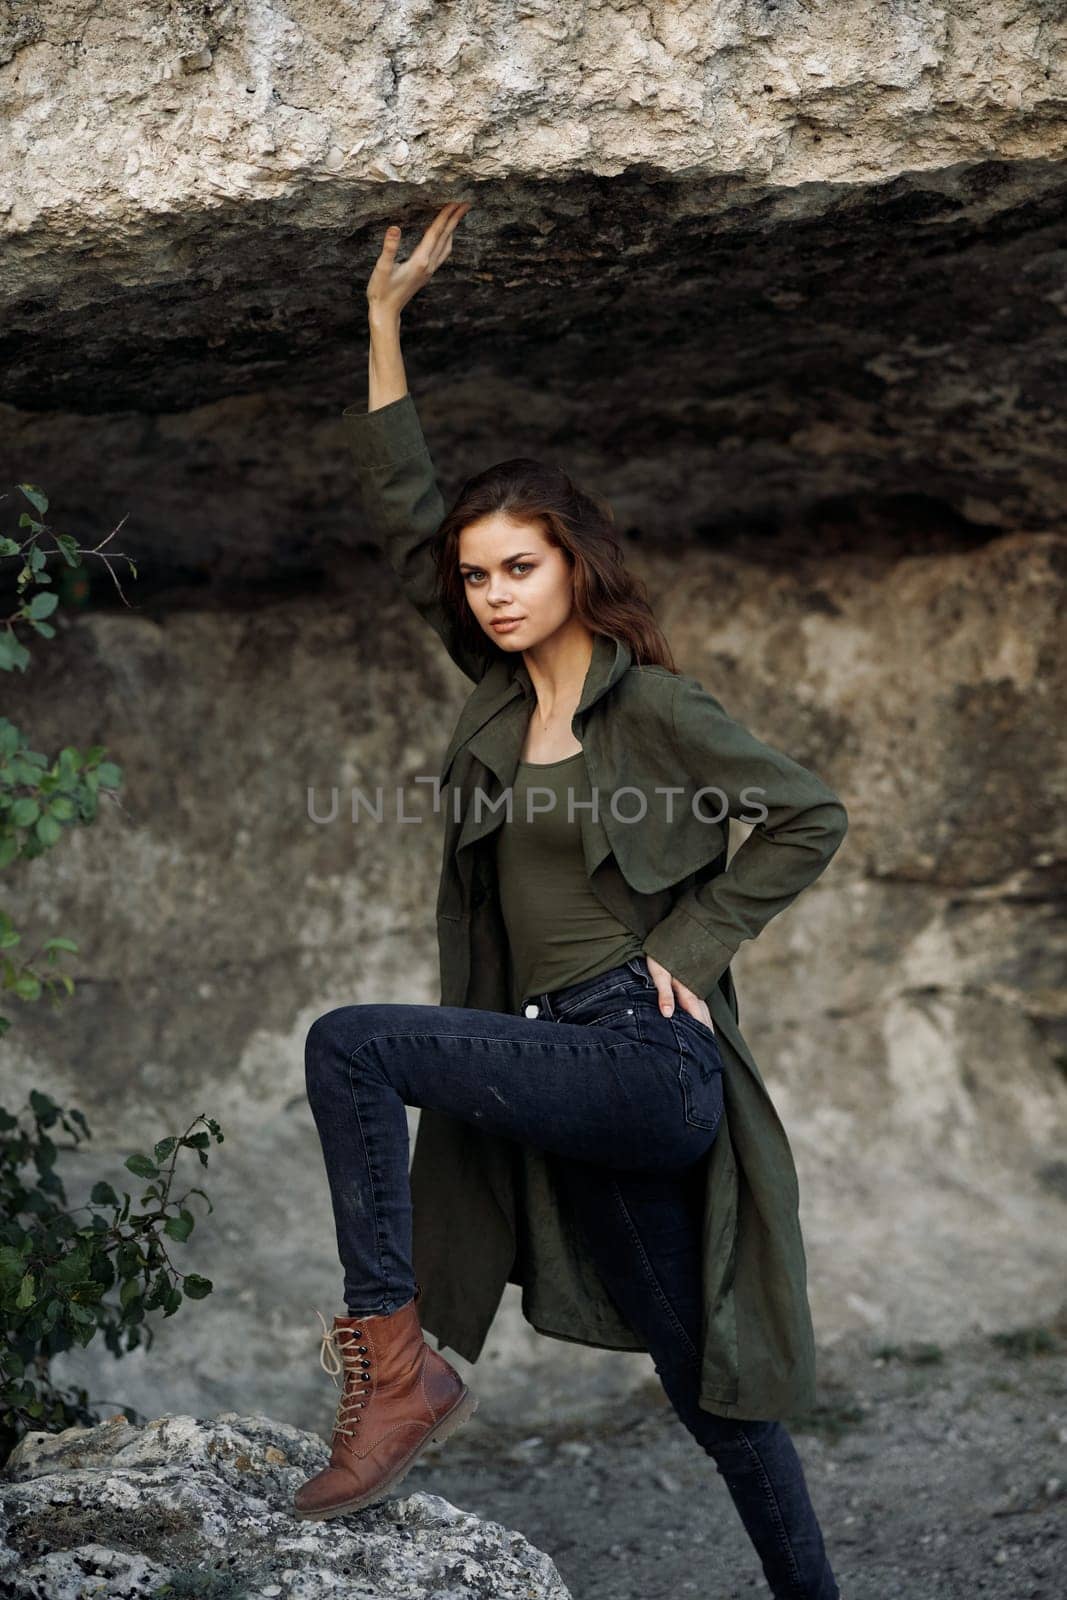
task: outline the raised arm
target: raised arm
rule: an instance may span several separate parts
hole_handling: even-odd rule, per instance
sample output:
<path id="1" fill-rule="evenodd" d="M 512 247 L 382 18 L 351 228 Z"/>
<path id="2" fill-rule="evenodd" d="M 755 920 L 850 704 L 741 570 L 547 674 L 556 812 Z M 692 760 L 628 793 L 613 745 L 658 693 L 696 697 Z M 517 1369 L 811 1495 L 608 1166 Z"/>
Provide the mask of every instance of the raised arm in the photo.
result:
<path id="1" fill-rule="evenodd" d="M 450 252 L 452 233 L 470 203 L 443 206 L 406 262 L 395 261 L 401 230 L 390 227 L 367 288 L 370 340 L 368 373 L 369 407 L 351 406 L 342 411 L 368 520 L 406 595 L 437 633 L 456 664 L 474 681 L 479 681 L 491 659 L 490 649 L 479 651 L 461 642 L 458 627 L 438 599 L 434 539 L 445 513 L 432 462 L 406 378 L 400 340 L 401 313 L 404 305 L 430 278 Z"/>

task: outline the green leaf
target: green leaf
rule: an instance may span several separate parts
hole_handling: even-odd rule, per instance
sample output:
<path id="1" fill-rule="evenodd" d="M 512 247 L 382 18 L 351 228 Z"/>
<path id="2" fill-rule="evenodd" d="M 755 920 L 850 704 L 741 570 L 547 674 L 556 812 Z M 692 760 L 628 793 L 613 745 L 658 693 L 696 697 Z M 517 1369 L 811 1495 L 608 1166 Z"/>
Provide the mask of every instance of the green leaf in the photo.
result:
<path id="1" fill-rule="evenodd" d="M 139 1176 L 147 1178 L 155 1178 L 161 1175 L 159 1167 L 146 1156 L 142 1154 L 135 1154 L 128 1157 L 124 1164 L 129 1170 Z"/>
<path id="2" fill-rule="evenodd" d="M 166 1269 L 161 1269 L 154 1279 L 150 1290 L 144 1301 L 146 1310 L 152 1310 L 165 1304 L 170 1292 L 170 1282 Z"/>
<path id="3" fill-rule="evenodd" d="M 68 564 L 72 566 L 77 566 L 81 564 L 78 552 L 77 540 L 73 536 L 65 534 L 55 535 L 56 542 Z"/>
<path id="4" fill-rule="evenodd" d="M 15 1304 L 17 1309 L 25 1309 L 33 1305 L 36 1297 L 36 1285 L 33 1273 L 26 1273 L 21 1280 L 19 1291 Z"/>
<path id="5" fill-rule="evenodd" d="M 36 593 L 29 603 L 28 614 L 31 618 L 41 619 L 50 615 L 59 605 L 58 595 L 51 593 Z"/>
<path id="6" fill-rule="evenodd" d="M 68 795 L 58 794 L 50 802 L 48 808 L 50 814 L 61 821 L 71 819 L 75 813 L 74 805 Z"/>
<path id="7" fill-rule="evenodd" d="M 16 637 L 9 626 L 6 632 L 0 632 L 0 670 L 10 671 L 16 668 L 24 672 L 30 660 L 30 652 Z"/>
<path id="8" fill-rule="evenodd" d="M 119 1199 L 113 1187 L 105 1181 L 101 1180 L 94 1184 L 90 1194 L 91 1204 L 119 1206 Z"/>
<path id="9" fill-rule="evenodd" d="M 213 1282 L 196 1274 L 188 1274 L 182 1278 L 183 1292 L 192 1299 L 201 1299 L 213 1291 Z"/>
<path id="10" fill-rule="evenodd" d="M 46 814 L 41 816 L 37 822 L 34 830 L 41 843 L 47 846 L 55 844 L 62 834 L 62 826 L 53 816 Z"/>
<path id="11" fill-rule="evenodd" d="M 20 546 L 16 541 L 5 536 L 0 538 L 0 556 L 6 556 L 17 555 L 20 550 Z"/>
<path id="12" fill-rule="evenodd" d="M 17 1278 L 21 1279 L 25 1270 L 25 1253 L 9 1245 L 0 1245 L 0 1286 L 9 1285 Z M 30 1244 L 29 1235 L 26 1235 L 26 1245 Z"/>
<path id="13" fill-rule="evenodd" d="M 177 1137 L 169 1136 L 154 1144 L 154 1156 L 157 1162 L 162 1163 L 173 1151 L 178 1142 Z"/>
<path id="14" fill-rule="evenodd" d="M 193 1229 L 195 1220 L 189 1211 L 182 1210 L 178 1217 L 169 1217 L 164 1224 L 164 1232 L 170 1237 L 182 1242 L 186 1240 Z"/>
<path id="15" fill-rule="evenodd" d="M 39 486 L 27 482 L 16 485 L 38 512 L 43 515 L 48 508 L 49 503 L 46 496 Z"/>
<path id="16" fill-rule="evenodd" d="M 33 797 L 27 796 L 17 800 L 11 810 L 11 821 L 18 827 L 30 827 L 37 819 L 40 813 L 39 803 Z"/>
<path id="17" fill-rule="evenodd" d="M 12 985 L 13 992 L 20 998 L 26 1000 L 36 1000 L 40 997 L 41 989 L 40 981 L 31 974 L 25 973 L 20 975 Z"/>
<path id="18" fill-rule="evenodd" d="M 75 941 L 63 936 L 53 936 L 43 942 L 42 949 L 47 952 L 53 950 L 64 950 L 76 953 L 79 947 Z"/>
<path id="19" fill-rule="evenodd" d="M 122 768 L 112 762 L 102 762 L 96 770 L 99 782 L 106 787 L 118 787 L 122 781 Z"/>
<path id="20" fill-rule="evenodd" d="M 126 1279 L 123 1283 L 120 1292 L 120 1304 L 123 1310 L 141 1294 L 141 1284 L 139 1278 L 135 1276 Z"/>
<path id="21" fill-rule="evenodd" d="M 39 635 L 47 638 L 51 638 L 55 637 L 56 631 L 50 624 L 42 621 L 31 619 L 31 625 Z"/>
<path id="22" fill-rule="evenodd" d="M 31 1109 L 36 1120 L 44 1126 L 51 1126 L 58 1118 L 60 1114 L 60 1109 L 54 1100 L 46 1093 L 35 1088 L 30 1090 L 29 1098 Z"/>

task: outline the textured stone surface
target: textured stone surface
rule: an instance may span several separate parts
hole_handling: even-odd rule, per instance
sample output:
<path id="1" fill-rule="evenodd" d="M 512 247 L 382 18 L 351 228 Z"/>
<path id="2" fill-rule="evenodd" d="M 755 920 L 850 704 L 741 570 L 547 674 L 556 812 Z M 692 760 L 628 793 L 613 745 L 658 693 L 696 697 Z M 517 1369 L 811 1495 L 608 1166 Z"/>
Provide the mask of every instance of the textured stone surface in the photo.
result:
<path id="1" fill-rule="evenodd" d="M 863 6 L 835 3 L 568 6 L 564 0 L 407 6 L 244 3 L 7 3 L 0 35 L 0 369 L 0 477 L 35 475 L 92 524 L 130 514 L 124 545 L 144 557 L 147 581 L 233 586 L 300 577 L 352 523 L 338 411 L 365 394 L 364 285 L 388 220 L 404 224 L 406 250 L 443 199 L 473 198 L 445 272 L 406 312 L 415 388 L 439 392 L 430 418 L 448 486 L 495 454 L 555 453 L 611 494 L 621 521 L 655 537 L 822 545 L 884 537 L 908 542 L 980 540 L 1002 530 L 1058 527 L 1064 508 L 1061 384 L 1067 250 L 1067 20 L 1059 3 Z"/>
<path id="2" fill-rule="evenodd" d="M 313 214 L 319 185 L 338 203 L 347 183 L 569 176 L 576 168 L 612 177 L 644 163 L 683 174 L 698 168 L 772 177 L 778 185 L 875 179 L 910 166 L 937 167 L 996 151 L 1011 160 L 1063 149 L 1064 18 L 1055 0 L 993 0 L 887 7 L 734 0 L 715 7 L 629 2 L 572 8 L 564 0 L 474 1 L 444 6 L 421 0 L 398 6 L 267 0 L 57 0 L 20 4 L 7 1 L 0 42 L 10 150 L 24 158 L 5 209 L 12 234 L 52 228 L 74 246 L 100 235 L 123 210 L 153 214 L 255 204 L 304 194 Z"/>
<path id="3" fill-rule="evenodd" d="M 211 1419 L 167 1414 L 138 1429 L 120 1415 L 91 1428 L 25 1436 L 0 1476 L 0 1587 L 11 1600 L 84 1600 L 146 1600 L 160 1592 L 203 1593 L 211 1570 L 235 1581 L 246 1600 L 321 1600 L 330 1595 L 352 1600 L 473 1600 L 487 1594 L 524 1600 L 569 1600 L 554 1563 L 519 1534 L 465 1512 L 436 1495 L 408 1491 L 351 1516 L 318 1521 L 298 1520 L 288 1507 L 296 1487 L 327 1463 L 325 1442 L 267 1417 L 226 1412 Z M 170 1579 L 174 1592 L 159 1588 Z"/>

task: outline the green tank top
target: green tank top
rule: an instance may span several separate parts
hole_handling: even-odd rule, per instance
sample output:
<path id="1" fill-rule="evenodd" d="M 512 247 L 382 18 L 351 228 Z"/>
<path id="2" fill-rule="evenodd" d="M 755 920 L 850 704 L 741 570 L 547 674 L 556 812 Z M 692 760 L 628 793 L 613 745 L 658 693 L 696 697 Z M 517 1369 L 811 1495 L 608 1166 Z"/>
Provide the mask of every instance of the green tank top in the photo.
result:
<path id="1" fill-rule="evenodd" d="M 590 802 L 592 793 L 582 750 L 552 763 L 519 762 L 512 790 L 512 817 L 505 816 L 494 836 L 495 862 L 501 909 L 511 950 L 515 1004 L 527 996 L 558 989 L 596 975 L 643 951 L 642 941 L 607 909 L 589 886 L 581 840 L 581 809 L 568 810 Z"/>

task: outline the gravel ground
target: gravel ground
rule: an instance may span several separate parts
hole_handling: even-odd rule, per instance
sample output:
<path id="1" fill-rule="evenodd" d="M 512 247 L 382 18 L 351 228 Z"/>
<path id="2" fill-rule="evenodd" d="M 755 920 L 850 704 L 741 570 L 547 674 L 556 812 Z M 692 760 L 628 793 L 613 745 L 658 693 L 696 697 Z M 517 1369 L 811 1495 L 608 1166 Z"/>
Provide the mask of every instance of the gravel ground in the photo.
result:
<path id="1" fill-rule="evenodd" d="M 845 1600 L 973 1600 L 976 1595 L 1015 1600 L 1062 1600 L 1067 1593 L 1067 1316 L 1048 1328 L 972 1337 L 944 1352 L 928 1345 L 877 1349 L 867 1341 L 842 1342 L 819 1356 L 820 1405 L 805 1418 L 788 1418 Z M 653 1376 L 632 1401 L 578 1423 L 525 1430 L 487 1416 L 485 1404 L 471 1421 L 421 1461 L 408 1482 L 520 1531 L 553 1557 L 575 1600 L 647 1600 L 686 1595 L 723 1600 L 769 1592 L 758 1562 L 715 1466 L 676 1419 Z"/>

